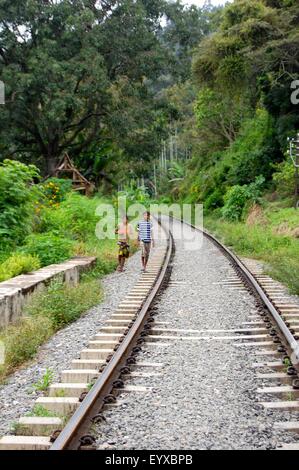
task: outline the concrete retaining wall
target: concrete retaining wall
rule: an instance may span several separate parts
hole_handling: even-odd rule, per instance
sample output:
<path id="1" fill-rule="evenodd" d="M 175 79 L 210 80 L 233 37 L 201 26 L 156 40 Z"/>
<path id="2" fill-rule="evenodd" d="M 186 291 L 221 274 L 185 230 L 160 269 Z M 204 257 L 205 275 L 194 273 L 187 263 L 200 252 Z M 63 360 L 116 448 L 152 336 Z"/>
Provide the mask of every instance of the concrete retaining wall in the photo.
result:
<path id="1" fill-rule="evenodd" d="M 81 273 L 92 267 L 96 262 L 96 257 L 77 257 L 63 263 L 48 266 L 29 274 L 17 276 L 4 282 L 0 283 L 0 328 L 4 327 L 11 323 L 15 322 L 22 316 L 22 312 L 25 304 L 30 298 L 34 292 L 44 288 L 51 280 L 58 278 L 62 279 L 67 285 L 73 286 L 78 284 Z"/>

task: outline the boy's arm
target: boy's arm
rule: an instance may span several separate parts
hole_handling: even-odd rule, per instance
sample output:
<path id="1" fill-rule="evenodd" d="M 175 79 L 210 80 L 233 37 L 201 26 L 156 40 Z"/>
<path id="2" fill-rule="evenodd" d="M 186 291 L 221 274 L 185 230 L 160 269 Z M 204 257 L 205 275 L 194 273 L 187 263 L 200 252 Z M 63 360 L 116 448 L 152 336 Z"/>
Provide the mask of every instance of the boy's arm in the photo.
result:
<path id="1" fill-rule="evenodd" d="M 151 224 L 151 236 L 152 242 L 151 242 L 152 244 L 153 249 L 155 247 L 155 243 L 153 231 L 153 224 Z"/>
<path id="2" fill-rule="evenodd" d="M 139 222 L 136 228 L 137 232 L 137 243 L 141 244 L 140 235 L 140 227 Z"/>

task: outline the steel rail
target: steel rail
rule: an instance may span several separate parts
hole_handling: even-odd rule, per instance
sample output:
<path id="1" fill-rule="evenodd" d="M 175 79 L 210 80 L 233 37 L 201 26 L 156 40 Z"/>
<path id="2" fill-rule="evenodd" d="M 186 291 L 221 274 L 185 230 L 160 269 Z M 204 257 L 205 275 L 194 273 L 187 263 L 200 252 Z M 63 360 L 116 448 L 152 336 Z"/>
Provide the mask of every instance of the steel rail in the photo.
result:
<path id="1" fill-rule="evenodd" d="M 299 361 L 299 345 L 297 341 L 286 325 L 278 311 L 266 294 L 261 286 L 254 276 L 239 258 L 233 252 L 207 231 L 203 229 L 201 229 L 186 221 L 177 219 L 182 223 L 189 225 L 192 228 L 202 233 L 208 239 L 222 250 L 231 261 L 235 264 L 245 277 L 250 286 L 251 286 L 258 295 L 270 313 L 273 319 L 276 323 L 279 329 L 286 341 L 288 346 L 292 351 L 295 356 L 296 360 Z"/>
<path id="2" fill-rule="evenodd" d="M 147 319 L 147 314 L 153 302 L 163 283 L 170 262 L 173 249 L 173 239 L 171 233 L 166 233 L 165 227 L 164 229 L 159 219 L 159 223 L 167 236 L 167 251 L 153 288 L 144 303 L 134 323 L 110 361 L 105 368 L 92 388 L 59 435 L 49 450 L 78 450 L 80 443 L 80 437 L 90 429 L 92 417 L 99 413 L 105 403 L 104 400 L 105 396 L 111 392 L 113 388 L 113 382 L 119 377 L 121 369 L 130 355 L 142 331 Z"/>

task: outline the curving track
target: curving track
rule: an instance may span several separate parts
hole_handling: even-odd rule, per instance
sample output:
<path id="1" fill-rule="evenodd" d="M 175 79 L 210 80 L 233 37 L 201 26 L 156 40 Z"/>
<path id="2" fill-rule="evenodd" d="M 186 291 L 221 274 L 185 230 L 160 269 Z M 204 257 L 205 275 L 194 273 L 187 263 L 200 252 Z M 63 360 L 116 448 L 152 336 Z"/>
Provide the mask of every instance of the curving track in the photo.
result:
<path id="1" fill-rule="evenodd" d="M 235 272 L 233 277 L 231 268 L 223 273 L 228 279 L 222 279 L 218 284 L 231 289 L 230 293 L 240 291 L 245 287 L 255 298 L 255 311 L 249 315 L 250 321 L 242 323 L 248 327 L 218 330 L 214 329 L 194 330 L 167 326 L 171 322 L 160 322 L 159 308 L 153 306 L 162 288 L 168 281 L 174 244 L 172 236 L 164 227 L 164 240 L 154 254 L 147 273 L 142 275 L 138 283 L 120 305 L 118 309 L 107 324 L 92 340 L 78 362 L 78 367 L 82 367 L 82 374 L 86 375 L 91 362 L 97 366 L 99 372 L 94 379 L 94 383 L 88 393 L 86 384 L 80 383 L 76 377 L 73 383 L 72 378 L 77 374 L 70 370 L 70 378 L 66 383 L 56 384 L 53 390 L 66 392 L 81 389 L 78 397 L 72 393 L 74 412 L 62 431 L 54 432 L 50 440 L 48 436 L 7 436 L 0 441 L 0 449 L 48 449 L 53 450 L 76 449 L 94 449 L 97 440 L 101 448 L 101 441 L 90 430 L 94 425 L 98 429 L 105 425 L 105 410 L 110 410 L 117 415 L 117 401 L 119 394 L 134 390 L 134 386 L 126 389 L 126 379 L 134 377 L 131 368 L 144 370 L 156 364 L 138 360 L 144 349 L 154 345 L 174 346 L 178 340 L 182 342 L 201 343 L 205 341 L 231 341 L 239 347 L 249 347 L 251 352 L 254 347 L 256 355 L 263 357 L 263 362 L 255 363 L 255 369 L 268 370 L 260 376 L 266 380 L 282 382 L 275 387 L 260 388 L 256 392 L 271 397 L 272 392 L 277 397 L 281 383 L 287 384 L 287 389 L 280 388 L 296 399 L 298 390 L 297 365 L 298 356 L 297 343 L 299 308 L 295 303 L 285 302 L 279 286 L 260 272 L 259 268 L 250 268 L 211 235 L 204 231 L 204 239 L 216 246 L 218 254 L 209 248 L 215 257 L 224 255 Z M 299 411 L 299 401 L 289 399 L 286 406 L 284 400 L 263 402 L 261 406 L 267 409 L 275 408 L 279 411 Z M 183 294 L 188 281 L 170 280 L 168 286 L 177 288 L 171 292 L 172 296 Z M 288 416 L 288 421 L 278 422 L 277 429 L 297 431 L 296 423 L 290 421 Z M 58 395 L 50 403 L 67 401 L 68 396 Z M 272 362 L 266 361 L 269 357 L 277 359 Z M 190 363 L 192 363 L 192 348 L 190 348 Z M 203 371 L 198 367 L 199 378 Z M 148 375 L 141 372 L 140 378 Z M 174 225 L 178 226 L 180 222 L 176 221 Z M 147 379 L 151 382 L 151 373 Z M 151 389 L 144 387 L 145 392 Z"/>

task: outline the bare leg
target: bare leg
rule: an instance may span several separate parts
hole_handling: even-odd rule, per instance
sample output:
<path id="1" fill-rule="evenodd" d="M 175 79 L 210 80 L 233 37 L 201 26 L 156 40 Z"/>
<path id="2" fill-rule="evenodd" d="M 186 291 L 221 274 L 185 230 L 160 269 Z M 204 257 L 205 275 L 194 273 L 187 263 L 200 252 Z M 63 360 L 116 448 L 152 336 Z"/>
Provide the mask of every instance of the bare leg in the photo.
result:
<path id="1" fill-rule="evenodd" d="M 118 258 L 118 264 L 119 262 L 117 269 L 119 271 L 121 271 L 122 260 L 122 256 L 119 255 Z"/>
<path id="2" fill-rule="evenodd" d="M 121 258 L 120 267 L 120 271 L 122 272 L 124 271 L 125 261 L 125 257 L 123 257 Z"/>

